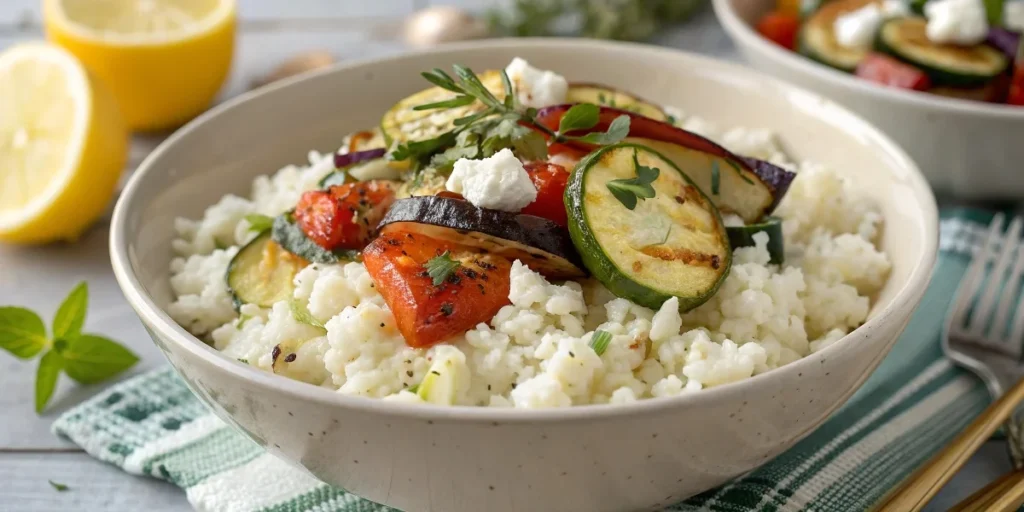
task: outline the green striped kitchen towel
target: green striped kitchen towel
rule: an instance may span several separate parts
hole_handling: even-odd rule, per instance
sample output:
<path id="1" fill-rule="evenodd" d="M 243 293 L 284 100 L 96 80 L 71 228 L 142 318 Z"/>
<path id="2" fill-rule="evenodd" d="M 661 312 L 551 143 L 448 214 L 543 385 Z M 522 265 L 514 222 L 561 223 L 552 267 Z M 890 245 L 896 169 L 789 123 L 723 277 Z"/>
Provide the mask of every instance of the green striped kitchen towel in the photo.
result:
<path id="1" fill-rule="evenodd" d="M 989 398 L 981 383 L 943 359 L 938 341 L 941 320 L 969 261 L 971 249 L 979 243 L 989 217 L 976 210 L 946 210 L 941 225 L 941 251 L 933 281 L 917 313 L 890 356 L 849 403 L 813 434 L 777 459 L 731 483 L 666 509 L 673 511 L 733 511 L 864 510 L 945 443 L 987 405 Z M 137 377 L 112 388 L 60 417 L 52 429 L 73 441 L 95 457 L 121 467 L 128 472 L 167 480 L 185 489 L 189 500 L 196 509 L 215 512 L 240 511 L 343 512 L 391 510 L 317 481 L 268 454 L 207 411 L 168 368 Z"/>

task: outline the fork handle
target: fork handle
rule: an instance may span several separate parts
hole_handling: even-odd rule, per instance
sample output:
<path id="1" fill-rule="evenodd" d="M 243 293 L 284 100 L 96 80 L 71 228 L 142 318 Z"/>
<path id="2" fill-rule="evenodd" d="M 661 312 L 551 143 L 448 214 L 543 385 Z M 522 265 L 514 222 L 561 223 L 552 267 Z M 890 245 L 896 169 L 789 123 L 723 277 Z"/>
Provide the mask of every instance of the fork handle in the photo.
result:
<path id="1" fill-rule="evenodd" d="M 921 510 L 963 465 L 970 457 L 1007 419 L 1024 398 L 1024 379 L 1022 379 L 995 401 L 949 444 L 912 474 L 872 509 L 877 512 L 915 512 Z"/>
<path id="2" fill-rule="evenodd" d="M 1014 470 L 1006 473 L 999 478 L 973 494 L 955 506 L 950 512 L 984 512 L 1001 510 L 1016 511 L 1024 501 L 1024 470 Z"/>

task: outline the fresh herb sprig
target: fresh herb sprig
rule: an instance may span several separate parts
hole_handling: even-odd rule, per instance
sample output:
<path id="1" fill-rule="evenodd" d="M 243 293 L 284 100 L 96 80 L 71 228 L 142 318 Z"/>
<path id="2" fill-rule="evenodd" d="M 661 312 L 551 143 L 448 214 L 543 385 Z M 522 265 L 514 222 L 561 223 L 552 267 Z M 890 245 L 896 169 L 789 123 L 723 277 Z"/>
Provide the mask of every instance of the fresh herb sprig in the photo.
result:
<path id="1" fill-rule="evenodd" d="M 593 132 L 581 136 L 569 135 L 573 131 L 591 129 L 599 123 L 599 106 L 588 104 L 574 105 L 564 114 L 557 131 L 541 123 L 534 108 L 524 108 L 517 101 L 511 81 L 506 72 L 501 70 L 504 98 L 499 100 L 469 67 L 453 65 L 454 77 L 438 68 L 420 74 L 431 84 L 456 94 L 451 99 L 415 106 L 413 110 L 433 110 L 463 107 L 479 102 L 483 108 L 453 121 L 455 128 L 432 139 L 405 142 L 396 146 L 387 156 L 392 160 L 411 160 L 418 166 L 430 165 L 443 170 L 460 158 L 482 158 L 507 147 L 517 150 L 524 159 L 546 159 L 546 146 L 542 134 L 546 135 L 554 142 L 576 141 L 600 145 L 615 144 L 629 134 L 630 117 L 624 114 L 613 120 L 605 132 Z"/>
<path id="2" fill-rule="evenodd" d="M 637 206 L 638 200 L 643 200 L 655 197 L 656 192 L 652 184 L 659 177 L 660 169 L 641 165 L 638 160 L 637 151 L 633 152 L 633 160 L 637 177 L 610 180 L 606 185 L 612 195 L 622 203 L 627 209 L 632 210 Z"/>
<path id="3" fill-rule="evenodd" d="M 515 0 L 509 8 L 494 8 L 487 13 L 492 35 L 525 37 L 538 36 L 574 36 L 601 39 L 634 40 L 646 40 L 665 28 L 686 21 L 705 3 L 700 0 Z"/>
<path id="4" fill-rule="evenodd" d="M 443 283 L 461 267 L 461 263 L 451 258 L 449 251 L 445 251 L 443 254 L 433 257 L 426 262 L 425 267 L 427 273 L 432 280 L 433 286 L 439 286 Z"/>
<path id="5" fill-rule="evenodd" d="M 80 282 L 68 295 L 58 309 L 53 319 L 51 336 L 47 335 L 45 324 L 38 314 L 26 308 L 11 306 L 0 307 L 0 347 L 20 359 L 29 360 L 45 351 L 39 361 L 35 385 L 35 409 L 38 414 L 43 411 L 52 396 L 61 372 L 81 384 L 93 384 L 103 381 L 128 369 L 138 361 L 138 357 L 129 350 L 116 342 L 101 336 L 81 332 L 85 321 L 88 302 L 88 290 L 86 282 Z"/>

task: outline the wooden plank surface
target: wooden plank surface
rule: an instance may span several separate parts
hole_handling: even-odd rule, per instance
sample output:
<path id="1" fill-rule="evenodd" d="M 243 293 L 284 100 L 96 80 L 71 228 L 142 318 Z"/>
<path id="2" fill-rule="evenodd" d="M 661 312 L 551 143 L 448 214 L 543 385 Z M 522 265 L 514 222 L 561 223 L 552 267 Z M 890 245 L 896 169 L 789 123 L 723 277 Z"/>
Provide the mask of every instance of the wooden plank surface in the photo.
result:
<path id="1" fill-rule="evenodd" d="M 102 389 L 103 385 L 83 388 L 62 380 L 47 414 L 36 417 L 31 406 L 35 367 L 0 353 L 0 442 L 0 510 L 33 511 L 81 510 L 86 511 L 124 510 L 181 511 L 189 509 L 183 493 L 169 484 L 127 475 L 112 466 L 91 459 L 75 446 L 50 434 L 49 426 L 57 415 Z M 221 100 L 244 91 L 252 79 L 272 69 L 279 61 L 303 51 L 325 49 L 341 60 L 392 54 L 404 47 L 393 39 L 402 17 L 416 8 L 433 3 L 452 3 L 474 9 L 493 3 L 486 0 L 261 0 L 238 0 L 242 22 L 235 64 Z M 48 321 L 61 298 L 76 281 L 84 279 L 90 283 L 92 304 L 86 328 L 124 342 L 143 359 L 133 374 L 166 364 L 121 296 L 108 267 L 107 229 L 100 224 L 75 244 L 26 249 L 0 246 L 0 304 L 21 304 L 41 312 Z M 736 51 L 708 10 L 693 23 L 660 36 L 653 42 L 733 60 Z M 943 510 L 1008 467 L 1002 444 L 991 441 L 927 510 Z M 0 0 L 0 50 L 21 40 L 41 38 L 39 0 Z M 160 140 L 158 135 L 135 138 L 129 167 L 133 169 Z M 71 486 L 69 492 L 57 493 L 46 481 L 51 479 Z M 508 5 L 511 0 L 499 0 L 501 5 Z"/>

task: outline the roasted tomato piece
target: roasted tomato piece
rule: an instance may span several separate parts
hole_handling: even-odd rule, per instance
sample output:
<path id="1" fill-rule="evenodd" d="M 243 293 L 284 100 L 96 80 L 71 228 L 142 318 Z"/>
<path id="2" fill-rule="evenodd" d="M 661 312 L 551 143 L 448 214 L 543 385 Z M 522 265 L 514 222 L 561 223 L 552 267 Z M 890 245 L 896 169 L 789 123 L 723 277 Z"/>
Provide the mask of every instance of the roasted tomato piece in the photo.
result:
<path id="1" fill-rule="evenodd" d="M 418 234 L 397 230 L 386 230 L 363 250 L 363 261 L 372 279 L 394 315 L 398 328 L 409 346 L 420 348 L 430 346 L 471 329 L 480 323 L 490 321 L 500 308 L 509 303 L 510 276 L 511 262 L 507 259 Z M 459 263 L 440 284 L 434 286 L 434 280 L 428 272 L 428 262 L 435 257 Z"/>
<path id="2" fill-rule="evenodd" d="M 930 80 L 924 72 L 915 67 L 882 54 L 870 53 L 857 66 L 855 75 L 869 81 L 898 88 L 923 91 L 930 87 Z"/>
<path id="3" fill-rule="evenodd" d="M 756 27 L 757 31 L 765 38 L 789 50 L 794 50 L 796 45 L 796 40 L 800 27 L 800 19 L 798 13 L 782 12 L 773 12 L 766 15 L 759 20 Z"/>
<path id="4" fill-rule="evenodd" d="M 564 203 L 563 197 L 570 173 L 562 166 L 545 162 L 533 162 L 524 166 L 537 190 L 537 197 L 534 202 L 526 206 L 520 213 L 534 215 L 548 219 L 564 227 L 568 226 L 567 212 Z"/>
<path id="5" fill-rule="evenodd" d="M 373 238 L 375 228 L 395 198 L 395 192 L 391 182 L 379 180 L 336 185 L 324 190 L 309 191 L 302 195 L 296 207 L 294 215 L 300 228 L 313 241 L 327 250 L 342 249 L 361 249 Z"/>

